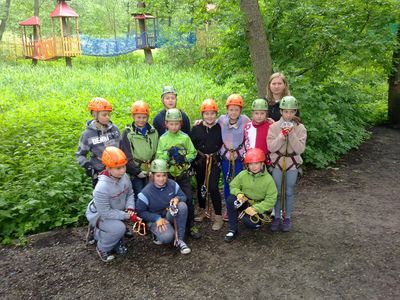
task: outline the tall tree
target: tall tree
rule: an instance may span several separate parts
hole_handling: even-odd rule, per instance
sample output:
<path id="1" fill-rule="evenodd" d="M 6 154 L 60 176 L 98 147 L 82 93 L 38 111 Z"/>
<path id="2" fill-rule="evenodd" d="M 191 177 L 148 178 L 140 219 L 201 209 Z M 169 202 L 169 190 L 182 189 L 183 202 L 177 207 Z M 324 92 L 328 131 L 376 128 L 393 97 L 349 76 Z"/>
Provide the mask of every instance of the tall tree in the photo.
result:
<path id="1" fill-rule="evenodd" d="M 393 54 L 393 68 L 388 80 L 389 85 L 388 102 L 388 111 L 389 121 L 393 124 L 400 125 L 400 45 L 400 29 L 397 27 L 397 38 L 398 44 Z"/>
<path id="2" fill-rule="evenodd" d="M 266 91 L 266 87 L 268 80 L 272 73 L 272 60 L 269 45 L 266 34 L 258 2 L 258 0 L 241 0 L 240 7 L 246 16 L 246 37 L 248 42 L 253 68 L 256 80 L 258 96 L 261 97 L 265 97 Z"/>
<path id="3" fill-rule="evenodd" d="M 4 12 L 2 16 L 0 16 L 1 17 L 0 21 L 0 41 L 1 41 L 6 28 L 6 24 L 9 17 L 11 2 L 11 0 L 6 0 L 5 5 L 5 7 Z"/>

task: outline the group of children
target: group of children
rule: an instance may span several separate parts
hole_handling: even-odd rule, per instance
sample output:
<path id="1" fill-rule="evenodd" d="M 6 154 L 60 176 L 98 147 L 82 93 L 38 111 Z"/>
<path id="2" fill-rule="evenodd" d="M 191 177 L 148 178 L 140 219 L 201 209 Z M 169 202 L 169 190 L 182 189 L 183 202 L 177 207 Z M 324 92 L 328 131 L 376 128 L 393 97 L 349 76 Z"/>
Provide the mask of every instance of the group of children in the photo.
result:
<path id="1" fill-rule="evenodd" d="M 125 254 L 127 250 L 123 243 L 123 236 L 132 232 L 126 226 L 126 222 L 145 222 L 152 235 L 154 243 L 158 245 L 172 243 L 185 255 L 192 251 L 185 242 L 185 234 L 199 239 L 201 235 L 195 223 L 211 217 L 213 230 L 220 230 L 223 226 L 222 202 L 218 186 L 222 172 L 229 230 L 223 240 L 230 242 L 237 237 L 237 223 L 240 218 L 247 227 L 254 229 L 271 222 L 271 211 L 273 216 L 271 231 L 289 231 L 291 227 L 290 217 L 293 205 L 293 192 L 299 168 L 302 162 L 300 155 L 305 150 L 306 130 L 299 120 L 297 99 L 289 95 L 287 80 L 280 72 L 271 77 L 266 93 L 279 105 L 280 118 L 269 118 L 268 110 L 272 107 L 265 99 L 255 99 L 252 104 L 252 121 L 242 113 L 244 105 L 242 97 L 235 93 L 226 99 L 226 114 L 218 116 L 219 109 L 215 99 L 206 99 L 200 106 L 201 118 L 191 129 L 189 119 L 185 113 L 176 108 L 177 94 L 172 86 L 164 86 L 161 99 L 165 108 L 154 118 L 153 127 L 149 123 L 149 105 L 141 100 L 133 103 L 131 110 L 133 121 L 121 135 L 117 127 L 110 122 L 111 105 L 107 100 L 100 98 L 91 99 L 88 108 L 93 116 L 81 138 L 76 156 L 79 163 L 93 179 L 93 199 L 87 207 L 86 215 L 89 221 L 88 243 L 93 244 L 97 242 L 96 249 L 101 259 L 106 262 L 114 259 L 113 253 Z M 198 212 L 196 216 L 193 201 L 191 179 L 194 170 L 197 186 Z M 273 167 L 272 178 L 268 171 L 268 165 Z"/>

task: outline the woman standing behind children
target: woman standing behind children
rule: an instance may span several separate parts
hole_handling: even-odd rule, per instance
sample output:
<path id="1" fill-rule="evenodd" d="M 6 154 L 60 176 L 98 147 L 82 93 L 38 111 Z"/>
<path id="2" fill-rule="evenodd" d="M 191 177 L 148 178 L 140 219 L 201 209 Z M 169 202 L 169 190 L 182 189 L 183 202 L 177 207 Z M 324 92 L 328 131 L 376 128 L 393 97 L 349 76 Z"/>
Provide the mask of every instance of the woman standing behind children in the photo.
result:
<path id="1" fill-rule="evenodd" d="M 271 231 L 276 231 L 281 227 L 281 231 L 290 231 L 291 227 L 291 216 L 294 199 L 294 190 L 298 174 L 298 169 L 302 162 L 300 154 L 304 153 L 307 136 L 306 127 L 298 122 L 295 116 L 298 109 L 298 102 L 293 96 L 284 96 L 280 102 L 280 111 L 282 116 L 279 121 L 271 125 L 268 135 L 268 146 L 271 153 L 270 156 L 274 168 L 272 174 L 278 190 L 278 199 L 275 206 L 275 218 L 272 222 L 271 227 Z"/>
<path id="2" fill-rule="evenodd" d="M 274 120 L 274 121 L 278 121 L 281 117 L 279 105 L 280 100 L 285 96 L 291 95 L 290 94 L 288 82 L 283 73 L 273 73 L 270 78 L 267 87 L 267 93 L 266 98 L 268 102 L 268 116 Z"/>
<path id="3" fill-rule="evenodd" d="M 78 163 L 85 169 L 88 176 L 92 178 L 93 189 L 95 187 L 98 181 L 98 175 L 104 168 L 101 158 L 104 150 L 107 146 L 113 146 L 118 147 L 120 140 L 120 130 L 110 121 L 110 115 L 112 111 L 112 106 L 106 99 L 100 98 L 93 98 L 88 105 L 88 109 L 92 115 L 93 119 L 87 122 L 86 129 L 81 135 L 77 152 L 75 154 Z M 90 160 L 87 159 L 87 154 L 90 153 Z"/>
<path id="4" fill-rule="evenodd" d="M 158 141 L 158 132 L 148 123 L 149 111 L 149 105 L 143 101 L 135 101 L 131 108 L 133 123 L 125 128 L 120 146 L 126 155 L 128 160 L 127 167 L 127 172 L 131 177 L 132 185 L 136 200 L 138 195 L 145 185 L 146 185 L 151 162 L 154 158 L 157 149 Z"/>
<path id="5" fill-rule="evenodd" d="M 194 221 L 201 222 L 207 216 L 206 205 L 207 200 L 211 198 L 215 213 L 212 228 L 214 230 L 220 230 L 223 225 L 221 199 L 218 186 L 221 171 L 220 162 L 219 151 L 223 144 L 220 125 L 216 122 L 217 120 L 218 106 L 214 99 L 206 99 L 201 105 L 200 109 L 202 116 L 202 123 L 193 127 L 190 134 L 191 139 L 197 151 L 197 155 L 193 164 L 196 171 L 197 190 L 197 194 L 200 210 Z M 211 208 L 209 203 L 207 203 L 208 214 Z"/>
<path id="6" fill-rule="evenodd" d="M 243 98 L 238 94 L 231 94 L 226 101 L 227 114 L 219 117 L 218 122 L 221 127 L 221 131 L 223 144 L 220 150 L 220 154 L 222 159 L 222 169 L 224 185 L 224 195 L 226 201 L 230 194 L 229 183 L 243 168 L 242 159 L 245 151 L 244 142 L 244 126 L 251 120 L 246 116 L 241 114 L 243 107 Z"/>

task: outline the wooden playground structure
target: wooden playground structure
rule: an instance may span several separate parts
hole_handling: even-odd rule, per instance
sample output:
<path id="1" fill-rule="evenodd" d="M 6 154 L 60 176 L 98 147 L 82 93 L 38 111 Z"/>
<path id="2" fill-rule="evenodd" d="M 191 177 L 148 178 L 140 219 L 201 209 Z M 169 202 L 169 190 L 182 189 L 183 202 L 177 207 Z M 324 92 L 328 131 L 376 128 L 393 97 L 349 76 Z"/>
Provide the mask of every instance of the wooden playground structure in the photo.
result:
<path id="1" fill-rule="evenodd" d="M 23 56 L 28 59 L 45 60 L 50 60 L 64 57 L 70 61 L 71 57 L 73 57 L 81 55 L 78 21 L 79 15 L 64 1 L 59 1 L 56 7 L 50 15 L 52 22 L 52 36 L 49 38 L 42 38 L 40 28 L 40 19 L 37 15 L 30 18 L 19 23 L 23 30 L 22 37 Z M 27 30 L 28 26 L 32 28 L 32 34 L 28 35 Z"/>

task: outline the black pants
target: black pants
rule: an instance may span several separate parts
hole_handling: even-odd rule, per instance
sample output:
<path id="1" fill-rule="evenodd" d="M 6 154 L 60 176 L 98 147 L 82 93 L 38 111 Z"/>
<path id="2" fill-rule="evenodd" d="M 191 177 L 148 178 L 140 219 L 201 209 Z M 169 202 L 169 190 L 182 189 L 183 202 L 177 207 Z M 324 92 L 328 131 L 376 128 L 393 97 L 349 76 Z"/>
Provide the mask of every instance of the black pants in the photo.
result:
<path id="1" fill-rule="evenodd" d="M 208 185 L 208 189 L 210 196 L 214 209 L 215 215 L 221 215 L 222 212 L 221 197 L 218 186 L 220 177 L 221 169 L 219 165 L 213 162 L 210 173 Z M 197 191 L 197 195 L 200 208 L 206 208 L 206 199 L 202 196 L 201 189 L 204 184 L 206 173 L 205 175 L 206 169 L 206 159 L 200 159 L 195 163 L 194 167 L 196 171 Z"/>
<path id="2" fill-rule="evenodd" d="M 187 198 L 186 205 L 187 203 L 188 210 L 187 227 L 190 228 L 194 226 L 194 207 L 193 203 L 192 190 L 190 176 L 185 173 L 175 178 L 173 176 L 169 175 L 170 178 L 176 181 Z"/>

